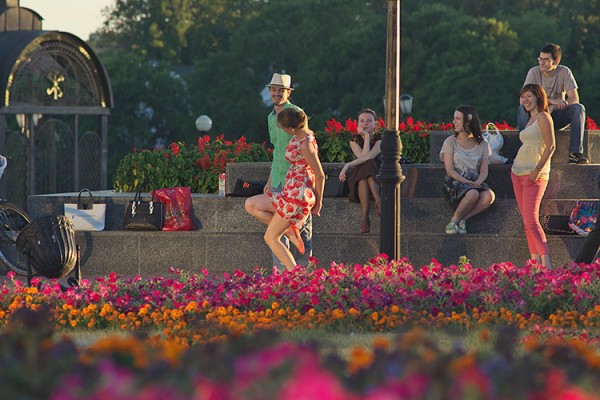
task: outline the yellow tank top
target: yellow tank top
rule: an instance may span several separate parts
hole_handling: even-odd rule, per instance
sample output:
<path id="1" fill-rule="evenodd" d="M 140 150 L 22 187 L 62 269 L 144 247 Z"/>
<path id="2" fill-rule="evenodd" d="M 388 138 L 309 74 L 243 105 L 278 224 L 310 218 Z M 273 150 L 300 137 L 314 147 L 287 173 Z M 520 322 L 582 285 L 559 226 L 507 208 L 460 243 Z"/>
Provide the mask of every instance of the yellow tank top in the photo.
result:
<path id="1" fill-rule="evenodd" d="M 520 132 L 519 137 L 522 143 L 512 166 L 512 172 L 518 176 L 529 175 L 537 166 L 545 150 L 545 145 L 540 127 L 537 119 L 535 122 Z M 550 167 L 550 162 L 548 162 L 540 172 L 539 178 L 547 180 L 549 179 Z"/>

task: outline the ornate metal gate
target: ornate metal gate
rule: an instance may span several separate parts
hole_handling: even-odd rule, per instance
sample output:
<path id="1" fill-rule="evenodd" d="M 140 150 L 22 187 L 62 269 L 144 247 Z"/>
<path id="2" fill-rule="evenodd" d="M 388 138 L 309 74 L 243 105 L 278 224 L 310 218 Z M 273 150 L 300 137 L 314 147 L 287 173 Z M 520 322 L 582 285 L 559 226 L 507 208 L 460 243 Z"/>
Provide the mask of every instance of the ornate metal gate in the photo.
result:
<path id="1" fill-rule="evenodd" d="M 8 155 L 10 163 L 0 187 L 14 201 L 25 204 L 26 196 L 33 194 L 77 191 L 84 186 L 93 190 L 107 189 L 107 120 L 113 100 L 109 81 L 106 71 L 90 47 L 76 36 L 65 32 L 41 30 L 41 17 L 31 10 L 19 7 L 19 0 L 0 0 L 0 27 L 0 93 L 3 97 L 0 103 L 0 153 Z"/>

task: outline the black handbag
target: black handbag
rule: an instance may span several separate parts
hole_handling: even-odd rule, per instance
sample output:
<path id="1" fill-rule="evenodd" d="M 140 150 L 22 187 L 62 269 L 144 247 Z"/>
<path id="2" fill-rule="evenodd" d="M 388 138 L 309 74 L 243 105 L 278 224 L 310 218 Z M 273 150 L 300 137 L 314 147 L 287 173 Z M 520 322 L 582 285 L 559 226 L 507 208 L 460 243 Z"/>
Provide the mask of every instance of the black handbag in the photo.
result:
<path id="1" fill-rule="evenodd" d="M 232 197 L 251 197 L 259 194 L 263 194 L 266 181 L 248 181 L 237 178 L 234 188 L 230 195 Z"/>
<path id="2" fill-rule="evenodd" d="M 540 223 L 545 233 L 551 235 L 576 235 L 575 231 L 568 226 L 570 215 L 542 215 L 540 218 Z"/>
<path id="3" fill-rule="evenodd" d="M 151 231 L 162 230 L 163 224 L 163 204 L 159 201 L 155 200 L 153 194 L 150 201 L 143 201 L 141 198 L 141 187 L 144 185 L 139 185 L 134 199 L 128 203 L 125 213 L 123 227 L 126 230 Z"/>
<path id="4" fill-rule="evenodd" d="M 342 182 L 339 179 L 339 172 L 335 173 L 327 173 L 325 183 L 323 197 L 347 197 L 349 192 L 349 188 L 346 181 Z"/>

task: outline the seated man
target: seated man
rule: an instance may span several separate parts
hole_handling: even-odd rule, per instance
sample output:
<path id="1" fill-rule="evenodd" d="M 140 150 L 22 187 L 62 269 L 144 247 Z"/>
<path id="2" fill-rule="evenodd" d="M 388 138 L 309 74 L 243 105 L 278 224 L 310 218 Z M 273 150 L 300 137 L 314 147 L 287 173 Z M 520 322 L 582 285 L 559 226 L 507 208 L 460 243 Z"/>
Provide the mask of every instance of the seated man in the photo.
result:
<path id="1" fill-rule="evenodd" d="M 549 107 L 556 131 L 570 125 L 569 164 L 588 164 L 589 160 L 583 156 L 583 145 L 585 114 L 585 106 L 579 103 L 578 86 L 571 71 L 567 66 L 559 65 L 561 58 L 561 49 L 559 45 L 553 44 L 547 44 L 540 52 L 538 59 L 538 66 L 531 68 L 528 72 L 524 84 L 536 83 L 541 85 L 546 92 Z M 523 130 L 527 124 L 528 116 L 521 104 L 518 109 L 517 123 L 519 131 Z"/>

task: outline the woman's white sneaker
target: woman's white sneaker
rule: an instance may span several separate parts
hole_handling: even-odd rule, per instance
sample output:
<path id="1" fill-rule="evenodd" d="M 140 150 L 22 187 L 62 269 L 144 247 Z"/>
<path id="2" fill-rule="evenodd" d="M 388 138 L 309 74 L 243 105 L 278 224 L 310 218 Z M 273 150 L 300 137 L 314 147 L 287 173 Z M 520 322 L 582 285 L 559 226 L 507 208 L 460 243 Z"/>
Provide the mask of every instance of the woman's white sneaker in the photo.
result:
<path id="1" fill-rule="evenodd" d="M 446 225 L 445 230 L 446 234 L 455 234 L 459 233 L 459 228 L 457 224 L 457 223 L 452 220 Z"/>
<path id="2" fill-rule="evenodd" d="M 461 234 L 467 234 L 466 221 L 464 220 L 460 220 L 458 224 L 458 233 Z"/>

